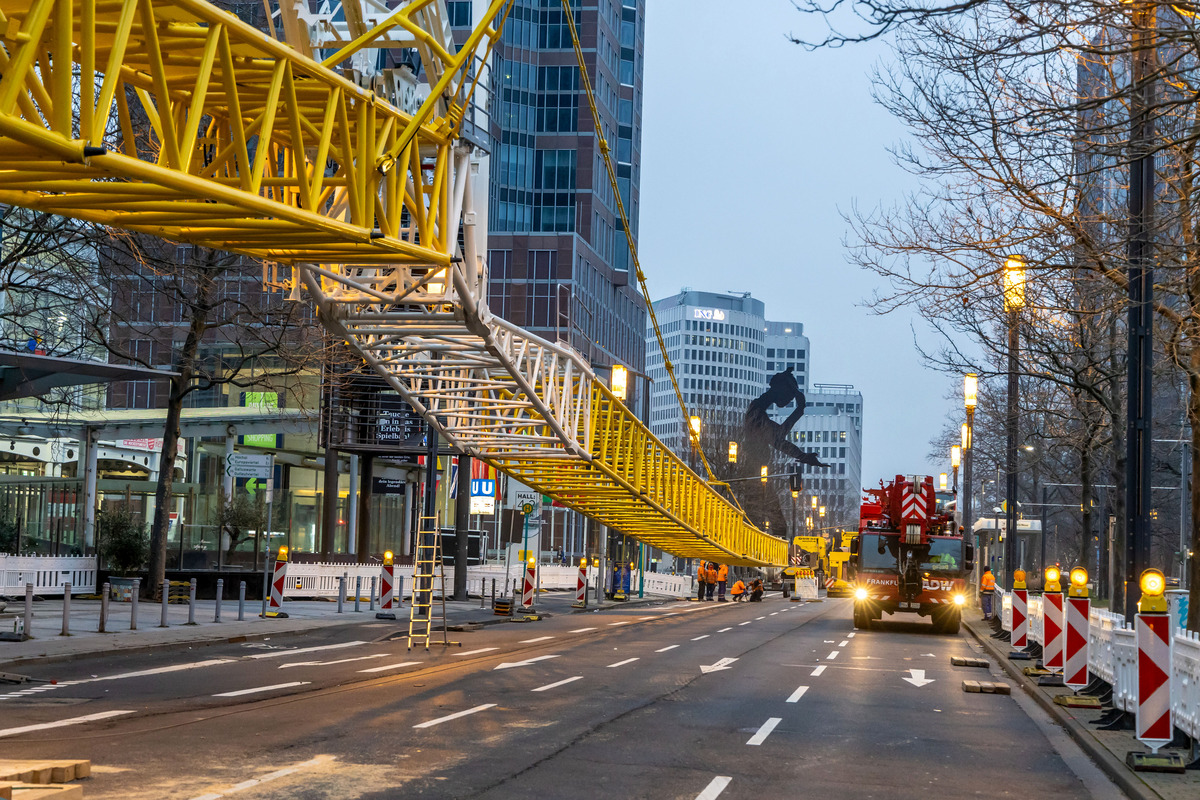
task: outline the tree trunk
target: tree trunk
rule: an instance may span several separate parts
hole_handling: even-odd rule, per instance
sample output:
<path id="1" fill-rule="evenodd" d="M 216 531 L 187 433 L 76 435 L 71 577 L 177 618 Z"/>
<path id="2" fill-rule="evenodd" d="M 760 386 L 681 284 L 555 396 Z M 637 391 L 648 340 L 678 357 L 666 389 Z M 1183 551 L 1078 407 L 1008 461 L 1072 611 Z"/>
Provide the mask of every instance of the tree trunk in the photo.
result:
<path id="1" fill-rule="evenodd" d="M 205 273 L 198 282 L 198 303 L 192 307 L 193 314 L 183 348 L 175 365 L 176 376 L 171 379 L 155 497 L 156 501 L 151 533 L 149 568 L 149 586 L 145 587 L 146 596 L 161 600 L 161 590 L 165 575 L 170 508 L 173 491 L 173 468 L 178 449 L 177 444 L 181 434 L 180 421 L 183 402 L 190 388 L 194 370 L 194 363 L 206 328 L 210 298 L 214 281 Z"/>

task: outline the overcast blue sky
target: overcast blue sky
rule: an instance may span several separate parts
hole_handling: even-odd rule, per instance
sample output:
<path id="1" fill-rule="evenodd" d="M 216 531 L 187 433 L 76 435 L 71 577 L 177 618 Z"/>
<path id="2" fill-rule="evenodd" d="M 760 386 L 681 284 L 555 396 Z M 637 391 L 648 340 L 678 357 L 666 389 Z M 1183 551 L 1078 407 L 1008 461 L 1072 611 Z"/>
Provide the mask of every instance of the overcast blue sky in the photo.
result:
<path id="1" fill-rule="evenodd" d="M 903 128 L 871 100 L 869 68 L 889 53 L 882 44 L 811 53 L 789 42 L 785 35 L 816 24 L 795 11 L 789 0 L 758 0 L 734 4 L 702 0 L 647 0 L 647 11 L 640 253 L 654 300 L 675 293 L 684 285 L 699 290 L 749 292 L 766 303 L 768 318 L 801 321 L 811 342 L 812 382 L 853 383 L 864 393 L 863 484 L 900 473 L 949 471 L 949 457 L 933 464 L 927 460 L 928 443 L 954 405 L 946 397 L 954 381 L 923 366 L 913 343 L 912 328 L 927 345 L 936 344 L 921 320 L 907 313 L 877 316 L 863 305 L 877 278 L 848 263 L 843 241 L 848 229 L 840 213 L 856 201 L 863 206 L 895 203 L 914 180 L 893 164 L 885 148 L 906 136 Z"/>

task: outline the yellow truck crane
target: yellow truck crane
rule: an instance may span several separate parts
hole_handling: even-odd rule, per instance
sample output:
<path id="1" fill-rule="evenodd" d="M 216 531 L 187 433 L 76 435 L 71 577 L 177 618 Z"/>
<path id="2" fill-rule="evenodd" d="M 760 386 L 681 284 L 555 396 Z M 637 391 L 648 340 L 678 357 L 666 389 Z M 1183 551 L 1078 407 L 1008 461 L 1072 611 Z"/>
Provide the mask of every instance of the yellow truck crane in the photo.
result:
<path id="1" fill-rule="evenodd" d="M 857 540 L 858 534 L 852 531 L 842 531 L 839 547 L 830 551 L 828 555 L 829 571 L 825 581 L 827 595 L 831 597 L 847 597 L 853 595 L 854 586 L 853 568 L 851 562 L 851 543 Z"/>

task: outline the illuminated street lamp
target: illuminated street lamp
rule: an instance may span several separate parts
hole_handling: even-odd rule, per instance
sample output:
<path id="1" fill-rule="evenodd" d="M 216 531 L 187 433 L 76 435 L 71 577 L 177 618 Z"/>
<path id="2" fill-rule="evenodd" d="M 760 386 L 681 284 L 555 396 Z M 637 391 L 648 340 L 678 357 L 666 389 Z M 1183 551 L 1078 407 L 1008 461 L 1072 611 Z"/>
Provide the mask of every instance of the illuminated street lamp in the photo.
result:
<path id="1" fill-rule="evenodd" d="M 736 465 L 738 456 L 738 443 L 734 441 L 730 441 L 728 447 L 728 462 Z"/>
<path id="2" fill-rule="evenodd" d="M 961 445 L 953 445 L 951 448 L 951 459 L 953 478 L 953 486 L 952 490 L 956 493 L 958 492 L 958 474 L 961 463 L 962 449 Z"/>
<path id="3" fill-rule="evenodd" d="M 948 473 L 939 473 L 939 491 L 944 492 L 948 491 L 949 482 L 948 481 Z"/>
<path id="4" fill-rule="evenodd" d="M 627 399 L 628 375 L 628 370 L 624 365 L 617 364 L 612 367 L 611 386 L 611 390 L 617 398 L 623 401 Z"/>
<path id="5" fill-rule="evenodd" d="M 1004 548 L 1003 575 L 1010 576 L 1017 567 L 1017 539 L 1015 535 L 1017 520 L 1017 484 L 1018 455 L 1017 432 L 1019 417 L 1018 401 L 1019 381 L 1019 336 L 1020 310 L 1025 306 L 1025 289 L 1026 271 L 1023 257 L 1014 255 L 1006 259 L 1003 271 L 1003 302 L 1009 325 L 1006 441 L 1006 489 L 1005 493 L 1006 531 Z"/>
<path id="6" fill-rule="evenodd" d="M 694 415 L 691 416 L 689 421 L 690 425 L 690 429 L 694 438 L 698 441 L 701 429 L 701 417 Z"/>
<path id="7" fill-rule="evenodd" d="M 811 499 L 811 505 L 814 510 L 818 507 L 818 498 L 814 495 Z"/>
<path id="8" fill-rule="evenodd" d="M 961 444 L 963 460 L 963 490 L 962 499 L 960 503 L 962 523 L 966 536 L 973 537 L 972 515 L 973 495 L 972 473 L 973 429 L 973 420 L 978 398 L 978 376 L 974 373 L 969 373 L 964 376 L 964 405 L 966 413 L 966 421 L 961 428 Z M 987 563 L 986 558 L 976 560 L 977 566 L 981 563 Z"/>
<path id="9" fill-rule="evenodd" d="M 760 469 L 760 480 L 764 485 L 767 481 L 768 473 L 768 467 L 764 465 Z"/>
<path id="10" fill-rule="evenodd" d="M 820 506 L 819 509 L 819 516 L 824 519 L 826 512 L 826 507 L 824 506 Z"/>

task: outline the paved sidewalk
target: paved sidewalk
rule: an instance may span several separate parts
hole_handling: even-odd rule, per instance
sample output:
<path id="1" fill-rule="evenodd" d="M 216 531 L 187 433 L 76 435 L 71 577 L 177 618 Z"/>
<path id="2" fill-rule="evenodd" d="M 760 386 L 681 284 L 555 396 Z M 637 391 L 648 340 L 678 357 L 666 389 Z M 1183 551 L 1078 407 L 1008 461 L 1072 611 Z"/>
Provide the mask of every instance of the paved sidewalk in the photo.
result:
<path id="1" fill-rule="evenodd" d="M 70 636 L 62 636 L 62 599 L 39 600 L 33 604 L 32 638 L 23 642 L 0 641 L 0 672 L 31 661 L 46 662 L 122 652 L 130 652 L 220 642 L 239 637 L 254 639 L 339 626 L 352 626 L 378 622 L 367 601 L 360 602 L 360 611 L 355 613 L 353 599 L 344 603 L 344 612 L 338 615 L 336 601 L 285 601 L 286 618 L 260 618 L 261 601 L 246 602 L 244 621 L 237 621 L 238 601 L 222 602 L 222 623 L 214 622 L 215 600 L 197 600 L 194 625 L 188 625 L 188 604 L 168 604 L 168 627 L 160 628 L 161 604 L 142 600 L 138 605 L 138 630 L 130 630 L 131 604 L 110 602 L 107 633 L 98 633 L 100 601 L 72 598 L 69 618 Z M 446 612 L 449 625 L 506 622 L 509 618 L 492 615 L 489 597 L 481 604 L 478 598 L 463 602 L 446 601 Z M 585 609 L 573 609 L 574 592 L 547 592 L 540 594 L 534 613 L 564 614 Z M 591 603 L 586 611 L 607 610 L 675 602 L 675 598 L 649 597 L 622 602 Z M 10 614 L 23 615 L 24 601 L 10 602 L 3 616 L 5 629 L 11 629 Z M 409 603 L 395 610 L 397 630 L 407 630 Z"/>
<path id="2" fill-rule="evenodd" d="M 1054 696 L 1073 693 L 1065 687 L 1038 687 L 1036 680 L 1025 676 L 1022 671 L 1025 666 L 1033 665 L 1033 661 L 1010 661 L 1006 655 L 1012 650 L 1008 642 L 992 638 L 992 629 L 981 619 L 964 620 L 965 627 L 1001 665 L 1013 680 L 1029 694 L 1057 723 L 1061 725 L 1104 772 L 1133 798 L 1161 798 L 1165 800 L 1194 800 L 1200 796 L 1200 771 L 1190 771 L 1182 775 L 1133 771 L 1125 763 L 1127 753 L 1149 751 L 1134 736 L 1132 731 L 1103 731 L 1089 723 L 1102 714 L 1097 710 L 1062 707 L 1054 704 Z M 1187 751 L 1178 751 L 1187 760 Z"/>

